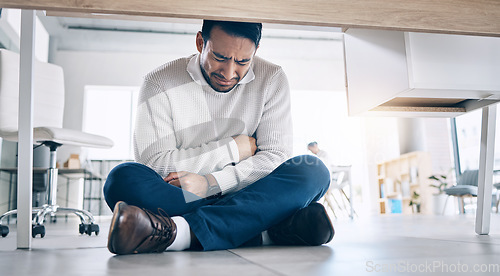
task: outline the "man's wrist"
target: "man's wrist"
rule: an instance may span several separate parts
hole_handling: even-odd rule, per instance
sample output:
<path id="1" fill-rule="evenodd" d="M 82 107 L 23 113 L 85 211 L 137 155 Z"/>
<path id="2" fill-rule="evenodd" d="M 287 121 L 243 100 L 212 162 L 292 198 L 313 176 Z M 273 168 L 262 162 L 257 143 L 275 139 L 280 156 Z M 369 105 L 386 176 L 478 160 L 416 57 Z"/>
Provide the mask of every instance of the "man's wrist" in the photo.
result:
<path id="1" fill-rule="evenodd" d="M 202 176 L 205 178 L 207 185 L 207 191 L 210 187 L 210 182 L 207 176 L 205 175 Z"/>
<path id="2" fill-rule="evenodd" d="M 208 185 L 207 190 L 207 194 L 206 192 L 207 197 L 205 198 L 210 199 L 219 198 L 222 194 L 222 192 L 218 183 L 214 176 L 210 174 L 206 174 L 208 175 L 203 175 L 207 181 Z"/>

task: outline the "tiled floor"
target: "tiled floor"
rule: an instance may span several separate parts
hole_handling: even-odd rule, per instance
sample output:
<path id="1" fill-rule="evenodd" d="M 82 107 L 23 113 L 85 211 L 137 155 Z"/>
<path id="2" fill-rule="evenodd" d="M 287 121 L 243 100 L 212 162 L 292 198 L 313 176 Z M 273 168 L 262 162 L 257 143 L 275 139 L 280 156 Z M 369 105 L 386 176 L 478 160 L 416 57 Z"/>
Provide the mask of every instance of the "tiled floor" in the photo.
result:
<path id="1" fill-rule="evenodd" d="M 46 237 L 33 239 L 33 247 L 32 251 L 16 250 L 16 238 L 15 227 L 11 225 L 11 233 L 5 238 L 0 238 L 0 275 L 128 275 L 328 275 L 361 275 L 365 274 L 394 275 L 412 274 L 419 271 L 426 275 L 433 271 L 437 275 L 478 275 L 475 270 L 490 271 L 489 275 L 500 275 L 500 214 L 492 214 L 491 232 L 489 236 L 479 236 L 474 234 L 474 216 L 426 216 L 422 215 L 406 216 L 380 216 L 362 219 L 335 221 L 336 235 L 329 245 L 317 247 L 280 247 L 272 246 L 209 252 L 168 252 L 160 254 L 151 254 L 120 256 L 113 256 L 106 248 L 107 229 L 109 225 L 109 218 L 100 218 L 101 232 L 99 236 L 78 235 L 77 220 L 66 222 L 62 218 L 55 224 L 48 224 Z"/>

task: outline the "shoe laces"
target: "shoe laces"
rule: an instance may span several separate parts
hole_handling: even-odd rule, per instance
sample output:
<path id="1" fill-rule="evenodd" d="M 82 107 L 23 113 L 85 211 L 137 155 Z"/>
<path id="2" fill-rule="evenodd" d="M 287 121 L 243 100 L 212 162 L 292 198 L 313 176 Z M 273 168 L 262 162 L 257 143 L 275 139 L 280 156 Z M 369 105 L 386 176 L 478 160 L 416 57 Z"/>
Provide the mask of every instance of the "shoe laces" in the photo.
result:
<path id="1" fill-rule="evenodd" d="M 148 210 L 143 209 L 149 217 L 150 221 L 153 226 L 153 231 L 150 236 L 150 242 L 155 241 L 160 243 L 160 245 L 164 243 L 168 243 L 172 237 L 172 230 L 173 226 L 171 221 L 167 213 L 162 209 L 158 207 L 158 214 L 155 214 Z M 154 223 L 152 217 L 155 217 L 159 222 Z"/>

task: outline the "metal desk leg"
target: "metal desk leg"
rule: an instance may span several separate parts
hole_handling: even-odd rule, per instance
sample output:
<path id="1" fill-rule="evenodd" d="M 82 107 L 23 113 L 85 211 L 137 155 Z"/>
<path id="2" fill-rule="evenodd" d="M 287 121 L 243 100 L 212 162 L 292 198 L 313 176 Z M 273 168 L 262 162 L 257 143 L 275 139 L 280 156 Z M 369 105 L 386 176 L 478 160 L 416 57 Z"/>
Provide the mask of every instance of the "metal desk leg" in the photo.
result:
<path id="1" fill-rule="evenodd" d="M 33 94 L 34 49 L 35 27 L 35 10 L 22 10 L 21 15 L 20 61 L 19 102 L 19 118 L 18 123 L 19 127 L 18 144 L 18 167 L 17 226 L 17 249 L 31 249 L 32 219 L 32 200 L 33 150 Z"/>
<path id="2" fill-rule="evenodd" d="M 70 183 L 70 179 L 68 176 L 66 183 L 66 197 L 65 206 L 68 207 L 69 205 L 69 193 Z M 68 214 L 66 214 L 65 217 L 66 221 L 68 221 Z"/>
<path id="3" fill-rule="evenodd" d="M 492 182 L 493 172 L 495 139 L 496 117 L 496 104 L 483 108 L 482 119 L 481 135 L 480 154 L 479 165 L 478 188 L 476 218 L 475 232 L 480 235 L 486 235 L 489 233 L 490 223 L 492 192 Z"/>
<path id="4" fill-rule="evenodd" d="M 11 172 L 9 172 L 9 189 L 8 208 L 7 212 L 8 211 L 12 210 L 14 205 L 13 203 L 14 199 L 14 197 L 12 193 L 14 192 L 13 185 L 14 185 L 12 179 L 13 181 L 13 176 L 12 178 L 13 173 Z M 11 223 L 10 222 L 10 217 L 11 216 L 7 217 L 7 224 Z M 16 196 L 17 198 L 17 195 Z"/>

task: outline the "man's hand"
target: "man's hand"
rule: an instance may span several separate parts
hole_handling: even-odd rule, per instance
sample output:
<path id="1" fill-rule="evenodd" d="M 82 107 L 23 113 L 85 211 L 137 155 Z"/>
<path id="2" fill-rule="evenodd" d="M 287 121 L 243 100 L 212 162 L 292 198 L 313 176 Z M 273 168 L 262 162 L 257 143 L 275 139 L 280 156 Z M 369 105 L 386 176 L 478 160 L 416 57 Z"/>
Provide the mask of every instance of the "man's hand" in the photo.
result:
<path id="1" fill-rule="evenodd" d="M 202 176 L 197 174 L 184 171 L 178 172 L 171 172 L 163 179 L 170 184 L 180 188 L 186 191 L 188 191 L 202 198 L 206 197 L 208 188 L 208 182 L 206 178 Z"/>
<path id="2" fill-rule="evenodd" d="M 239 160 L 241 161 L 250 157 L 254 155 L 257 149 L 256 143 L 256 139 L 252 137 L 250 137 L 246 135 L 237 135 L 239 136 L 234 136 L 232 137 L 235 141 L 237 143 L 239 154 Z"/>

